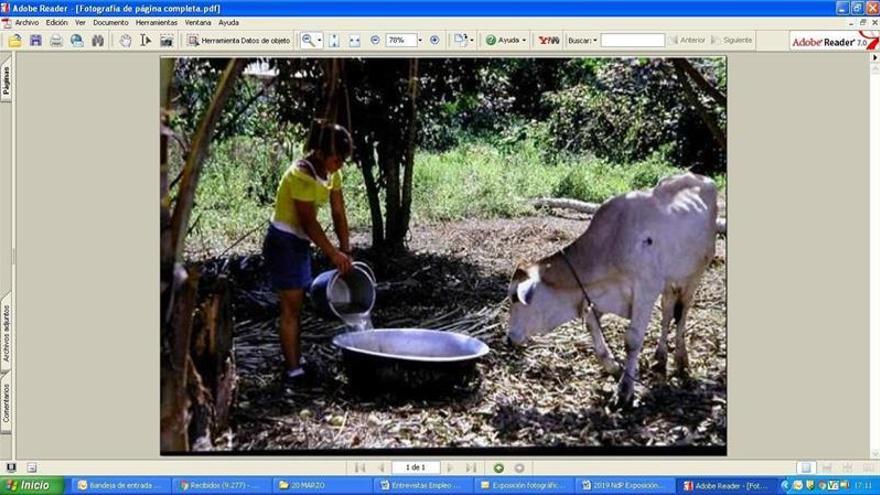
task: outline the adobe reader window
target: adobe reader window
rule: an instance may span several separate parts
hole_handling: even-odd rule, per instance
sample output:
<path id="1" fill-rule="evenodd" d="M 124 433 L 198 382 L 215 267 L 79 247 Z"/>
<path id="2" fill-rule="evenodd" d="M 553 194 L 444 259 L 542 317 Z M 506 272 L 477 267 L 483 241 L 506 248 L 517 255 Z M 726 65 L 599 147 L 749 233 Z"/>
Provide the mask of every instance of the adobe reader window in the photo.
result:
<path id="1" fill-rule="evenodd" d="M 517 0 L 2 1 L 0 8 L 0 290 L 0 493 L 449 494 L 702 494 L 880 493 L 880 1 Z"/>

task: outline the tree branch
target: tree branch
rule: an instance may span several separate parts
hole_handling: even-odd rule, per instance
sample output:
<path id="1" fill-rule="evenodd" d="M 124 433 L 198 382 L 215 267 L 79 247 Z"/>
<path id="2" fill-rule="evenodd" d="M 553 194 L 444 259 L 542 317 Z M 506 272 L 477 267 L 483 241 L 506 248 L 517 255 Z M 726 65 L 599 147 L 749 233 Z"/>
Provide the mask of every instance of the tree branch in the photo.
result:
<path id="1" fill-rule="evenodd" d="M 714 119 L 705 108 L 690 83 L 686 75 L 683 66 L 674 62 L 681 59 L 673 59 L 673 68 L 685 94 L 685 96 L 692 108 L 696 111 L 700 118 L 708 128 L 714 139 L 722 150 L 726 150 L 727 145 L 725 133 Z"/>
<path id="2" fill-rule="evenodd" d="M 200 173 L 214 131 L 226 102 L 232 93 L 235 82 L 244 69 L 246 61 L 242 59 L 231 59 L 219 79 L 209 107 L 203 116 L 192 141 L 192 145 L 185 164 L 179 192 L 171 223 L 171 242 L 175 261 L 180 259 L 182 252 Z"/>
<path id="3" fill-rule="evenodd" d="M 720 91 L 710 83 L 706 79 L 703 74 L 696 69 L 688 60 L 681 58 L 673 58 L 672 63 L 677 67 L 684 71 L 689 77 L 689 78 L 696 86 L 707 94 L 721 106 L 727 109 L 727 96 Z"/>

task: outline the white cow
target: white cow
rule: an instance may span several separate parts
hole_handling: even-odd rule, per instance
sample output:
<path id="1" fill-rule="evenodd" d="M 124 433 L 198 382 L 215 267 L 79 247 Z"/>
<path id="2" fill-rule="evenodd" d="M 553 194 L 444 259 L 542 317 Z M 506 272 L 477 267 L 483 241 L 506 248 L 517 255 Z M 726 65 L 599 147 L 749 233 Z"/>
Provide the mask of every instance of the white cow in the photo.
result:
<path id="1" fill-rule="evenodd" d="M 508 291 L 512 300 L 507 337 L 515 344 L 522 345 L 532 336 L 544 334 L 582 314 L 591 333 L 596 354 L 606 371 L 616 374 L 622 371 L 605 344 L 599 321 L 603 313 L 612 313 L 631 320 L 625 338 L 626 355 L 617 394 L 618 403 L 630 404 L 634 393 L 634 381 L 638 375 L 638 359 L 654 304 L 661 295 L 662 311 L 661 335 L 656 353 L 658 371 L 665 374 L 667 359 L 667 337 L 671 320 L 677 321 L 675 363 L 679 372 L 686 372 L 688 362 L 685 340 L 686 319 L 702 274 L 714 257 L 717 209 L 717 191 L 710 178 L 688 173 L 662 179 L 652 190 L 632 192 L 612 198 L 598 209 L 584 234 L 562 250 L 534 263 L 518 266 Z M 584 289 L 593 306 L 587 305 Z"/>

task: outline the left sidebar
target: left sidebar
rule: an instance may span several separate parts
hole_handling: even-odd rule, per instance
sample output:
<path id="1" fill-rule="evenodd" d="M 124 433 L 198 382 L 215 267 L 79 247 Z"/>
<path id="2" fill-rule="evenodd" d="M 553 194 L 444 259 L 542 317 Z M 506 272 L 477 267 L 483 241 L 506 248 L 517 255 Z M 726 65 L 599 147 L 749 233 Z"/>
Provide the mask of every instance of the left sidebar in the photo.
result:
<path id="1" fill-rule="evenodd" d="M 7 460 L 12 459 L 12 428 L 13 424 L 12 399 L 12 362 L 14 358 L 12 350 L 14 335 L 13 272 L 14 268 L 13 201 L 14 190 L 13 175 L 14 146 L 13 139 L 13 111 L 15 72 L 13 53 L 0 51 L 0 459 Z"/>

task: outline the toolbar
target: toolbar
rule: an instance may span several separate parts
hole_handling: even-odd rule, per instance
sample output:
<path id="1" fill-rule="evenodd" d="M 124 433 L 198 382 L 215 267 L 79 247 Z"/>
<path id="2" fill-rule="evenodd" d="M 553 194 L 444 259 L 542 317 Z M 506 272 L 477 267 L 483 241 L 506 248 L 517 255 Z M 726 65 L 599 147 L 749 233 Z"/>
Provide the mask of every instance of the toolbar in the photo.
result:
<path id="1" fill-rule="evenodd" d="M 850 4 L 861 4 L 861 12 L 868 8 L 865 2 L 843 2 L 832 0 L 778 0 L 774 1 L 740 0 L 697 1 L 689 0 L 636 0 L 624 2 L 612 0 L 557 0 L 545 1 L 523 0 L 426 0 L 405 2 L 392 0 L 302 0 L 296 1 L 195 0 L 189 1 L 116 2 L 112 1 L 32 1 L 10 2 L 9 14 L 25 16 L 293 16 L 301 17 L 320 16 L 340 17 L 347 16 L 365 17 L 386 16 L 496 16 L 512 17 L 521 16 L 622 16 L 626 17 L 727 16 L 793 16 L 814 17 L 842 15 L 853 15 L 855 11 Z"/>
<path id="2" fill-rule="evenodd" d="M 756 47 L 756 31 L 669 31 L 665 32 L 599 31 L 511 31 L 502 30 L 364 31 L 266 30 L 179 30 L 156 27 L 149 29 L 126 28 L 108 29 L 57 29 L 16 25 L 1 33 L 3 48 L 18 50 L 59 50 L 176 51 L 199 52 L 262 51 L 311 53 L 341 51 L 453 51 L 466 52 L 583 51 L 617 51 L 629 49 L 644 51 L 754 51 Z"/>

